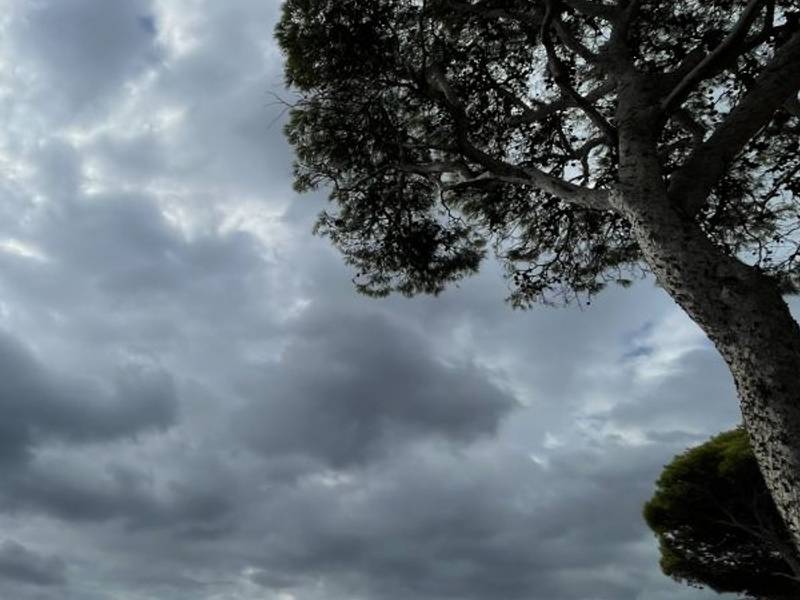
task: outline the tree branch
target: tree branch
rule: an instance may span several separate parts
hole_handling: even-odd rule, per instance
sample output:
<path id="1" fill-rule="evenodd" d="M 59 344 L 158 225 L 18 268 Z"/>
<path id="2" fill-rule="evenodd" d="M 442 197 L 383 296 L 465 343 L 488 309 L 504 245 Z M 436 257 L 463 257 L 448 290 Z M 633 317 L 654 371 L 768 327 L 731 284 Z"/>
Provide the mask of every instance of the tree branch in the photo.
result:
<path id="1" fill-rule="evenodd" d="M 573 101 L 588 117 L 592 122 L 608 140 L 612 147 L 616 149 L 618 142 L 618 136 L 616 131 L 610 124 L 588 100 L 579 94 L 570 81 L 565 67 L 555 51 L 549 31 L 556 17 L 554 13 L 553 0 L 547 0 L 547 7 L 541 27 L 540 35 L 548 57 L 549 70 L 551 75 L 563 93 Z"/>
<path id="2" fill-rule="evenodd" d="M 584 0 L 562 0 L 563 4 L 572 9 L 587 16 L 608 20 L 612 20 L 616 15 L 616 8 L 598 1 Z"/>
<path id="3" fill-rule="evenodd" d="M 679 82 L 662 103 L 661 107 L 665 114 L 669 114 L 682 103 L 686 97 L 699 82 L 706 78 L 707 74 L 714 69 L 719 62 L 723 62 L 731 49 L 744 40 L 752 24 L 758 15 L 765 0 L 750 0 L 743 11 L 738 21 L 726 38 Z"/>
<path id="4" fill-rule="evenodd" d="M 597 64 L 601 58 L 586 47 L 569 32 L 560 19 L 555 19 L 553 23 L 555 29 L 558 36 L 564 44 L 567 47 L 587 62 Z"/>
<path id="5" fill-rule="evenodd" d="M 480 3 L 476 4 L 472 4 L 455 0 L 446 0 L 445 4 L 450 8 L 457 12 L 464 14 L 468 14 L 485 19 L 505 19 L 522 21 L 539 25 L 533 12 L 529 12 L 515 11 L 503 8 L 484 8 Z"/>
<path id="6" fill-rule="evenodd" d="M 752 138 L 770 121 L 776 110 L 797 95 L 800 85 L 800 31 L 796 31 L 788 41 L 780 48 L 755 81 L 755 85 L 730 112 L 710 138 L 698 147 L 679 170 L 672 175 L 669 187 L 670 198 L 690 215 L 694 215 L 705 203 L 710 192 L 735 158 Z"/>
<path id="7" fill-rule="evenodd" d="M 672 118 L 682 127 L 691 134 L 693 142 L 695 147 L 699 146 L 703 141 L 705 136 L 706 130 L 699 122 L 698 123 L 687 109 L 682 108 L 677 110 L 672 114 Z"/>
<path id="8" fill-rule="evenodd" d="M 800 117 L 800 99 L 795 95 L 787 100 L 784 104 L 784 109 L 791 115 L 796 117 Z"/>
<path id="9" fill-rule="evenodd" d="M 617 41 L 623 41 L 627 35 L 631 24 L 638 14 L 642 0 L 618 0 L 617 5 L 617 14 L 615 20 L 615 26 L 612 35 L 612 40 L 616 38 Z"/>
<path id="10" fill-rule="evenodd" d="M 759 31 L 737 45 L 733 46 L 715 61 L 712 68 L 705 73 L 705 79 L 715 76 L 724 70 L 733 67 L 738 57 L 753 50 L 774 36 L 786 32 L 790 33 L 793 31 L 791 22 L 775 27 L 774 22 L 774 0 L 767 0 L 763 25 Z M 663 80 L 666 85 L 664 94 L 668 93 L 693 71 L 702 62 L 707 58 L 707 54 L 702 45 L 698 45 L 688 52 L 675 70 L 666 73 Z"/>
<path id="11" fill-rule="evenodd" d="M 460 151 L 465 157 L 481 166 L 497 179 L 507 182 L 531 186 L 543 192 L 553 195 L 566 202 L 595 210 L 610 210 L 607 190 L 582 187 L 566 181 L 534 167 L 515 165 L 490 155 L 473 144 L 469 138 L 469 122 L 463 107 L 446 78 L 440 65 L 435 65 L 428 69 L 427 78 L 430 91 L 440 100 L 444 102 L 454 121 L 457 145 Z"/>
<path id="12" fill-rule="evenodd" d="M 514 125 L 542 120 L 559 111 L 572 107 L 578 107 L 573 97 L 562 95 L 561 97 L 547 104 L 542 104 L 536 108 L 529 108 L 524 110 L 522 114 L 511 118 L 511 124 Z M 610 93 L 615 89 L 615 84 L 609 80 L 585 94 L 582 98 L 587 102 L 592 103 Z"/>
<path id="13" fill-rule="evenodd" d="M 475 176 L 464 162 L 460 161 L 435 161 L 435 162 L 415 164 L 411 163 L 399 163 L 392 165 L 396 170 L 408 173 L 412 173 L 420 175 L 441 175 L 449 173 L 457 173 L 468 180 Z"/>

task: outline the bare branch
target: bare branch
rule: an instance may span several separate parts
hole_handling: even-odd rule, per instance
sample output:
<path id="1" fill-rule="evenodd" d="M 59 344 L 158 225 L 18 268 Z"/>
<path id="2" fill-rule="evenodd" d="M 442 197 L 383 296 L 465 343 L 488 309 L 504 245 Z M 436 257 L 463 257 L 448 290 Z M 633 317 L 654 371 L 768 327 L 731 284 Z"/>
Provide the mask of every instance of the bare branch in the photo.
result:
<path id="1" fill-rule="evenodd" d="M 631 24 L 638 14 L 641 4 L 641 0 L 618 0 L 618 4 L 617 9 L 619 12 L 615 22 L 615 28 L 612 37 L 621 40 L 626 37 Z"/>
<path id="2" fill-rule="evenodd" d="M 673 88 L 700 64 L 707 55 L 702 46 L 702 44 L 691 49 L 680 61 L 675 69 L 665 73 L 666 78 L 674 81 L 672 88 Z"/>
<path id="3" fill-rule="evenodd" d="M 579 41 L 569 32 L 560 19 L 554 19 L 553 25 L 558 36 L 564 44 L 577 55 L 584 59 L 588 63 L 594 63 L 596 64 L 600 62 L 600 57 L 592 52 Z"/>
<path id="4" fill-rule="evenodd" d="M 704 205 L 711 190 L 746 144 L 770 121 L 776 110 L 797 95 L 800 85 L 800 31 L 795 33 L 775 54 L 773 58 L 755 81 L 755 85 L 731 111 L 710 138 L 696 149 L 681 168 L 672 175 L 669 187 L 670 198 L 692 216 Z"/>
<path id="5" fill-rule="evenodd" d="M 721 72 L 734 66 L 738 57 L 750 52 L 777 34 L 784 33 L 792 34 L 793 28 L 792 23 L 785 23 L 779 26 L 774 26 L 774 0 L 768 0 L 765 9 L 763 24 L 760 30 L 740 43 L 730 47 L 728 51 L 722 54 L 705 74 L 704 78 L 708 79 L 717 75 Z M 676 69 L 665 74 L 664 81 L 667 85 L 666 92 L 670 91 L 692 72 L 707 56 L 701 44 L 688 52 Z"/>
<path id="6" fill-rule="evenodd" d="M 687 131 L 691 134 L 695 147 L 700 145 L 703 141 L 705 136 L 706 130 L 700 123 L 696 121 L 688 110 L 681 108 L 673 113 L 672 118 Z"/>
<path id="7" fill-rule="evenodd" d="M 800 99 L 797 95 L 793 96 L 784 103 L 783 108 L 790 114 L 796 117 L 800 117 Z"/>
<path id="8" fill-rule="evenodd" d="M 528 185 L 555 196 L 566 202 L 597 210 L 610 210 L 607 190 L 582 187 L 566 181 L 534 167 L 515 165 L 490 155 L 473 144 L 469 138 L 469 123 L 463 107 L 446 78 L 441 66 L 435 65 L 428 70 L 427 77 L 431 89 L 439 99 L 444 101 L 455 122 L 457 143 L 462 155 L 480 165 L 498 179 L 511 183 Z"/>
<path id="9" fill-rule="evenodd" d="M 606 138 L 598 137 L 586 141 L 583 146 L 576 151 L 576 156 L 581 163 L 582 171 L 582 175 L 578 180 L 589 181 L 591 171 L 589 161 L 591 152 L 595 148 L 607 144 Z"/>
<path id="10" fill-rule="evenodd" d="M 716 66 L 720 62 L 724 61 L 728 53 L 737 45 L 744 41 L 751 26 L 758 14 L 765 0 L 750 0 L 743 11 L 738 21 L 726 38 L 679 82 L 662 103 L 661 108 L 667 115 L 679 106 L 694 87 L 708 75 Z"/>
<path id="11" fill-rule="evenodd" d="M 547 7 L 541 27 L 540 35 L 548 57 L 549 70 L 551 75 L 563 93 L 573 101 L 589 118 L 608 140 L 612 147 L 616 148 L 618 140 L 617 132 L 590 102 L 578 93 L 569 80 L 566 69 L 555 51 L 549 31 L 551 26 L 556 18 L 554 14 L 553 0 L 547 0 Z"/>
<path id="12" fill-rule="evenodd" d="M 527 108 L 522 114 L 512 118 L 510 121 L 512 125 L 542 120 L 559 111 L 572 107 L 578 107 L 573 97 L 563 95 L 550 103 L 542 104 L 536 108 Z M 586 102 L 592 103 L 612 92 L 615 88 L 615 84 L 609 80 L 582 96 Z"/>
<path id="13" fill-rule="evenodd" d="M 411 164 L 401 163 L 393 165 L 396 170 L 408 173 L 413 173 L 421 175 L 433 175 L 451 173 L 457 173 L 467 179 L 473 178 L 474 174 L 466 164 L 460 161 L 439 161 L 435 162 L 416 164 Z"/>

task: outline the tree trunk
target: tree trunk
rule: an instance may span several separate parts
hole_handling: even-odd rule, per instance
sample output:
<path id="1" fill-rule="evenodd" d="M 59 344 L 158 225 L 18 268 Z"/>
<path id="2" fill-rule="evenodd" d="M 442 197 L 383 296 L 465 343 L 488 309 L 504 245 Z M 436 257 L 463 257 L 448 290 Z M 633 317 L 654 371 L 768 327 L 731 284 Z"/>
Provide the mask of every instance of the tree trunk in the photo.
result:
<path id="1" fill-rule="evenodd" d="M 660 284 L 710 338 L 727 363 L 734 379 L 746 428 L 768 487 L 793 537 L 795 548 L 800 553 L 800 331 L 775 283 L 756 269 L 726 254 L 711 242 L 693 218 L 685 215 L 669 201 L 653 134 L 657 130 L 655 113 L 644 89 L 633 84 L 627 93 L 621 93 L 618 117 L 620 132 L 620 183 L 611 200 L 614 207 L 629 220 L 644 257 Z"/>
<path id="2" fill-rule="evenodd" d="M 663 220 L 655 229 L 646 214 L 635 216 L 634 226 L 648 262 L 663 287 L 711 339 L 729 366 L 737 388 L 742 414 L 756 456 L 769 489 L 795 540 L 795 547 L 800 551 L 800 329 L 792 317 L 775 283 L 752 268 L 724 254 L 710 242 L 696 224 L 684 222 L 674 214 L 674 225 L 665 229 Z"/>

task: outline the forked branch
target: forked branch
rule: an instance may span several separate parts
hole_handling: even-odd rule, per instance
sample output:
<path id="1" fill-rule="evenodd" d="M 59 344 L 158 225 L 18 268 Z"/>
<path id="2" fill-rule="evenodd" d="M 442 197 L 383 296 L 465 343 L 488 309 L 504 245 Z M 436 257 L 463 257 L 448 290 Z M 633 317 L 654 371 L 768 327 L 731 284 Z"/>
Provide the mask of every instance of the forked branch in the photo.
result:
<path id="1" fill-rule="evenodd" d="M 688 214 L 693 215 L 702 208 L 713 188 L 748 142 L 771 120 L 777 110 L 797 97 L 800 86 L 800 31 L 795 31 L 791 38 L 781 47 L 756 79 L 752 88 L 730 112 L 709 138 L 696 148 L 681 168 L 672 175 L 669 187 L 670 198 Z"/>
<path id="2" fill-rule="evenodd" d="M 678 107 L 699 82 L 705 79 L 710 72 L 715 69 L 718 63 L 726 60 L 731 51 L 744 41 L 750 28 L 757 17 L 766 0 L 750 0 L 743 11 L 734 27 L 721 43 L 687 74 L 678 83 L 662 102 L 662 109 L 665 114 L 669 114 Z"/>
<path id="3" fill-rule="evenodd" d="M 469 120 L 461 102 L 447 80 L 440 65 L 430 67 L 427 74 L 428 90 L 430 94 L 444 104 L 453 119 L 457 144 L 460 151 L 467 159 L 476 163 L 485 169 L 496 179 L 512 183 L 530 186 L 557 197 L 565 202 L 596 210 L 609 210 L 608 192 L 604 190 L 579 186 L 534 167 L 516 165 L 490 155 L 472 142 L 469 133 Z"/>

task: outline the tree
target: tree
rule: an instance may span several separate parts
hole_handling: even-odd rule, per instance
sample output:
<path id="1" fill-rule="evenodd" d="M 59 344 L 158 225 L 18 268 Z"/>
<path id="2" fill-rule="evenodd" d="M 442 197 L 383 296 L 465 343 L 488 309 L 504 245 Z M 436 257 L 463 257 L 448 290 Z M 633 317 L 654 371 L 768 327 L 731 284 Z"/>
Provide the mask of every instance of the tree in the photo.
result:
<path id="1" fill-rule="evenodd" d="M 800 549 L 800 331 L 783 298 L 800 282 L 800 178 L 800 100 L 800 0 L 287 0 L 275 34 L 286 56 L 286 81 L 299 94 L 285 131 L 296 152 L 295 183 L 299 191 L 328 186 L 333 207 L 319 217 L 317 232 L 330 238 L 358 272 L 353 282 L 365 294 L 439 292 L 449 283 L 475 272 L 491 247 L 507 266 L 515 306 L 588 298 L 614 280 L 626 286 L 635 275 L 648 271 L 706 333 L 728 364 L 736 384 L 744 420 L 769 488 Z"/>
<path id="2" fill-rule="evenodd" d="M 663 470 L 657 482 L 655 495 L 645 504 L 643 516 L 660 541 L 662 571 L 667 575 L 691 585 L 708 586 L 718 592 L 738 592 L 755 598 L 786 599 L 800 597 L 800 560 L 792 545 L 791 536 L 784 524 L 768 491 L 744 430 L 740 428 L 717 435 L 708 441 L 677 456 Z"/>

